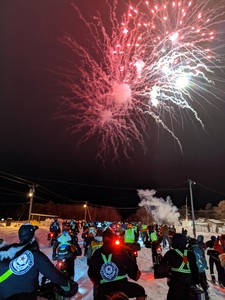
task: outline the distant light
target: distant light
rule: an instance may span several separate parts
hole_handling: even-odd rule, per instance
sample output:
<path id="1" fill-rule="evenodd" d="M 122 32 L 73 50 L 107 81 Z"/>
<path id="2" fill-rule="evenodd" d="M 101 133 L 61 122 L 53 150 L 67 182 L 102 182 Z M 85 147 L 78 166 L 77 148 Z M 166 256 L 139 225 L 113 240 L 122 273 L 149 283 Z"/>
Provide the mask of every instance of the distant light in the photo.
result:
<path id="1" fill-rule="evenodd" d="M 33 195 L 33 192 L 30 191 L 28 195 L 30 197 L 34 196 Z"/>

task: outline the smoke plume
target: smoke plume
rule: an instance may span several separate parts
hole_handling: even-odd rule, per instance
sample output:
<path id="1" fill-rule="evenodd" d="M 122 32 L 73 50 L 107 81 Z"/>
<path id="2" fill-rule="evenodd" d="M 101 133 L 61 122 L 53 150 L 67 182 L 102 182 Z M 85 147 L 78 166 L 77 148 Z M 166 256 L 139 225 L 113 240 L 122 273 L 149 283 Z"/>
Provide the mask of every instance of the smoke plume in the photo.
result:
<path id="1" fill-rule="evenodd" d="M 169 196 L 168 196 L 165 201 L 163 198 L 159 198 L 155 197 L 156 190 L 137 190 L 139 196 L 141 200 L 141 201 L 138 206 L 145 207 L 148 212 L 152 215 L 156 223 L 160 224 L 165 223 L 169 225 L 176 224 L 178 221 L 180 215 L 177 207 L 173 205 L 172 201 Z"/>

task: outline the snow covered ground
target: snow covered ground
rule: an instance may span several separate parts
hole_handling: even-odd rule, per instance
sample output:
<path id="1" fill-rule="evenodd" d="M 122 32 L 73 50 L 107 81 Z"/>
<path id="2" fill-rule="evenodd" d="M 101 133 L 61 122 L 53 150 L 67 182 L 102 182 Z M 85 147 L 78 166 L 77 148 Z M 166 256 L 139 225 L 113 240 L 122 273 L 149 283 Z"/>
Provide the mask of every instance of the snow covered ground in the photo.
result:
<path id="1" fill-rule="evenodd" d="M 139 279 L 138 283 L 142 285 L 145 289 L 147 296 L 147 300 L 165 300 L 167 293 L 168 289 L 166 279 L 159 279 L 155 280 L 152 267 L 151 250 L 143 247 L 142 248 L 137 259 L 139 267 L 142 272 L 141 278 Z M 75 279 L 79 285 L 79 290 L 77 294 L 71 299 L 82 300 L 93 300 L 92 285 L 87 275 L 87 270 L 86 257 L 81 256 L 76 259 L 75 264 Z M 47 237 L 49 225 L 44 223 L 36 232 L 36 237 L 39 242 L 40 247 L 43 252 L 51 259 L 52 253 L 52 249 L 48 245 Z M 18 242 L 18 237 L 17 235 L 18 229 L 21 224 L 12 223 L 12 225 L 7 227 L 0 225 L 0 238 L 2 238 L 9 244 L 14 242 Z M 209 292 L 211 300 L 220 300 L 225 299 L 225 291 L 219 288 L 214 286 L 209 282 L 210 287 Z M 209 239 L 212 233 L 203 233 L 197 232 L 197 234 L 203 234 L 205 237 L 205 241 Z M 79 233 L 79 242 L 82 248 L 82 240 Z M 177 232 L 181 232 L 181 227 L 177 228 Z M 187 232 L 192 236 L 192 231 L 190 230 Z M 207 277 L 210 278 L 208 270 L 207 272 Z M 164 252 L 168 250 L 167 249 L 162 251 Z"/>

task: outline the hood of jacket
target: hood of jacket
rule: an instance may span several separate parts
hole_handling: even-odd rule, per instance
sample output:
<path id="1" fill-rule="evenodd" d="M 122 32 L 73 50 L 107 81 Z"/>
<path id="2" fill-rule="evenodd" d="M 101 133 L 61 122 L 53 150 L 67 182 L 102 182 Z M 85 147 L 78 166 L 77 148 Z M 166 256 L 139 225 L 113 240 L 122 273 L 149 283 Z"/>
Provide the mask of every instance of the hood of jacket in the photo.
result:
<path id="1" fill-rule="evenodd" d="M 101 236 L 95 236 L 94 239 L 96 242 L 102 242 L 103 241 L 103 237 Z"/>
<path id="2" fill-rule="evenodd" d="M 16 243 L 4 246 L 5 247 L 0 248 L 0 261 L 7 260 L 11 260 L 15 257 L 16 257 L 22 253 L 26 250 L 38 250 L 39 248 L 37 241 L 36 241 L 34 237 L 29 243 Z"/>

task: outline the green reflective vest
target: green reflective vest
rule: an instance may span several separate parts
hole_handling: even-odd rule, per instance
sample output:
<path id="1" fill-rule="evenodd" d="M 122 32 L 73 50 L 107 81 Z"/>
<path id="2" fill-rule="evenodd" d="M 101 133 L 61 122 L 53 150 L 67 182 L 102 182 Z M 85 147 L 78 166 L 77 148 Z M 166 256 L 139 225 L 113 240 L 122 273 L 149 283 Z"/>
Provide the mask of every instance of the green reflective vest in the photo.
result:
<path id="1" fill-rule="evenodd" d="M 190 272 L 191 274 L 190 265 L 187 259 L 187 253 L 188 251 L 186 250 L 185 249 L 183 254 L 180 250 L 176 249 L 175 250 L 183 259 L 183 260 L 179 268 L 171 268 L 171 270 L 177 272 L 190 274 Z"/>
<path id="2" fill-rule="evenodd" d="M 128 228 L 130 229 L 126 229 L 124 237 L 124 242 L 127 243 L 134 243 L 135 241 L 135 230 L 132 228 Z"/>
<path id="3" fill-rule="evenodd" d="M 151 242 L 154 242 L 158 240 L 158 237 L 156 231 L 154 231 L 148 234 L 148 235 L 150 239 Z"/>

